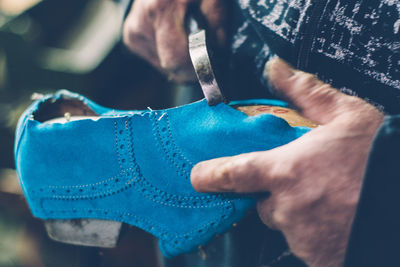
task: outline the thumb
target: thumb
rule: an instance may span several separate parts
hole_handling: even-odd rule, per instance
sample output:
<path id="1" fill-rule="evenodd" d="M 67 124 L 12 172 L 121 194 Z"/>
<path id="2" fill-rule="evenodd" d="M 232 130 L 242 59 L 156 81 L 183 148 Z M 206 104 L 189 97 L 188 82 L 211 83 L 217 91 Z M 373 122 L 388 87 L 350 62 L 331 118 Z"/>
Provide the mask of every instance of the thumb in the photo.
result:
<path id="1" fill-rule="evenodd" d="M 303 116 L 321 125 L 325 124 L 331 121 L 341 114 L 344 110 L 343 105 L 350 101 L 351 97 L 340 92 L 329 85 L 321 81 L 314 75 L 293 69 L 284 61 L 274 56 L 266 65 L 264 74 L 269 80 L 270 84 L 274 87 L 278 94 L 280 94 L 300 110 Z"/>
<path id="2" fill-rule="evenodd" d="M 272 178 L 276 179 L 276 175 L 272 177 L 275 167 L 279 165 L 279 157 L 275 154 L 280 152 L 276 149 L 275 149 L 269 151 L 248 153 L 230 157 L 219 158 L 201 162 L 194 166 L 191 173 L 191 181 L 195 190 L 201 192 L 235 192 L 239 193 L 256 192 L 265 192 L 269 190 L 272 185 Z"/>

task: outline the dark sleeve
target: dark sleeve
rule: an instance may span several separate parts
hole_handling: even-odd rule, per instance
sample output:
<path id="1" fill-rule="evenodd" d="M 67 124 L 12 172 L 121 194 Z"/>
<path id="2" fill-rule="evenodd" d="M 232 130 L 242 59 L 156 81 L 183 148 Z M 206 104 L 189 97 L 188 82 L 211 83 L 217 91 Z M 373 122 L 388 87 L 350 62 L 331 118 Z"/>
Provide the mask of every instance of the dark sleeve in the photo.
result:
<path id="1" fill-rule="evenodd" d="M 370 155 L 359 203 L 348 246 L 345 263 L 345 267 L 359 267 L 400 266 L 400 167 L 400 115 L 386 117 L 375 138 Z"/>

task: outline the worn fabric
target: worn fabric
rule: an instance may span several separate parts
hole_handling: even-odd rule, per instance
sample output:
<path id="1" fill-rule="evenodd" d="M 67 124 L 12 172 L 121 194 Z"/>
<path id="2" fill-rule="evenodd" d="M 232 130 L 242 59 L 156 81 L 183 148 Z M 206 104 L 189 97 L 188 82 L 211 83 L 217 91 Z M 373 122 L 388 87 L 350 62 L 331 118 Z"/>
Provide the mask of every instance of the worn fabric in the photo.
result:
<path id="1" fill-rule="evenodd" d="M 244 18 L 236 21 L 231 45 L 232 55 L 232 71 L 237 72 L 245 68 L 251 68 L 253 74 L 248 76 L 251 79 L 258 79 L 261 86 L 267 84 L 262 75 L 264 64 L 271 55 L 275 54 L 291 63 L 296 68 L 316 74 L 320 78 L 346 93 L 363 97 L 388 113 L 393 114 L 400 112 L 400 29 L 400 6 L 398 1 L 388 0 L 381 1 L 351 0 L 324 0 L 320 1 L 310 0 L 238 0 L 238 6 L 242 11 Z M 247 66 L 243 68 L 242 62 L 248 62 Z M 242 75 L 241 79 L 249 80 Z"/>

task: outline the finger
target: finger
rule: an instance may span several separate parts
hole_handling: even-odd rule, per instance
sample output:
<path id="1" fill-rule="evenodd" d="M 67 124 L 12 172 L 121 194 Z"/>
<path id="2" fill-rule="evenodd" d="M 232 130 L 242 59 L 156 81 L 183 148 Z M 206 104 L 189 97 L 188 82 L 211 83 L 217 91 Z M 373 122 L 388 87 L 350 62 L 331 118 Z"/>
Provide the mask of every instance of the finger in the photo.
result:
<path id="1" fill-rule="evenodd" d="M 265 74 L 276 91 L 286 98 L 298 108 L 299 108 L 303 115 L 309 119 L 319 124 L 326 124 L 342 114 L 346 110 L 344 107 L 351 104 L 355 98 L 344 94 L 331 87 L 331 86 L 321 81 L 315 76 L 307 73 L 292 69 L 286 62 L 278 58 L 272 58 L 266 65 Z"/>
<path id="2" fill-rule="evenodd" d="M 275 149 L 269 151 L 248 153 L 230 157 L 219 158 L 202 162 L 194 166 L 191 173 L 191 181 L 194 189 L 200 192 L 235 192 L 239 193 L 256 192 L 264 192 L 269 191 L 273 186 L 274 179 L 279 179 L 279 177 L 284 176 L 283 171 L 288 169 L 283 167 L 280 159 L 285 155 L 279 155 L 280 149 Z"/>
<path id="3" fill-rule="evenodd" d="M 222 47 L 226 44 L 226 33 L 228 17 L 228 12 L 230 1 L 210 0 L 202 0 L 200 8 L 205 17 L 207 21 L 208 30 L 214 35 L 212 39 L 216 39 L 219 46 Z"/>
<path id="4" fill-rule="evenodd" d="M 157 18 L 154 25 L 155 31 L 155 38 L 158 56 L 161 67 L 165 73 L 167 73 L 169 78 L 180 82 L 191 81 L 195 79 L 195 74 L 190 60 L 188 48 L 188 40 L 184 25 L 186 10 L 187 12 L 187 4 L 178 1 L 175 5 L 167 6 Z"/>
<path id="5" fill-rule="evenodd" d="M 145 60 L 158 70 L 161 70 L 161 66 L 160 66 L 156 48 L 153 41 L 147 36 L 139 32 L 131 32 L 128 34 L 124 34 L 124 42 L 130 50 L 134 54 Z"/>
<path id="6" fill-rule="evenodd" d="M 125 21 L 123 31 L 123 40 L 125 45 L 135 54 L 139 56 L 147 61 L 153 65 L 156 69 L 161 69 L 158 58 L 157 51 L 155 43 L 154 31 L 151 19 L 150 10 L 148 6 L 146 6 L 144 1 L 135 1 L 132 5 L 132 7 Z"/>

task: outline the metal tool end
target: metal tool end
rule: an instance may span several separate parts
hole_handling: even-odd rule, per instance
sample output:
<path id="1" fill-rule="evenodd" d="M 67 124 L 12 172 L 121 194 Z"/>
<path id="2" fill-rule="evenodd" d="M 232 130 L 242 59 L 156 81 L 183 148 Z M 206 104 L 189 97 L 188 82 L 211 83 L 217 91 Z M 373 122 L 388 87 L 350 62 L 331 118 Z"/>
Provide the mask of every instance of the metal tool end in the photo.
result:
<path id="1" fill-rule="evenodd" d="M 91 246 L 107 248 L 111 248 L 116 246 L 121 228 L 122 223 L 113 221 L 94 219 L 72 219 L 70 220 L 49 220 L 45 221 L 45 227 L 49 237 L 53 240 L 74 245 Z"/>
<path id="2" fill-rule="evenodd" d="M 206 99 L 209 105 L 216 105 L 222 102 L 227 102 L 223 95 L 217 82 L 215 76 L 211 63 L 209 55 L 207 48 L 206 37 L 206 31 L 203 29 L 199 29 L 198 24 L 194 18 L 189 18 L 189 28 L 191 33 L 189 35 L 189 52 L 190 56 L 194 69 L 199 81 L 201 87 Z"/>

